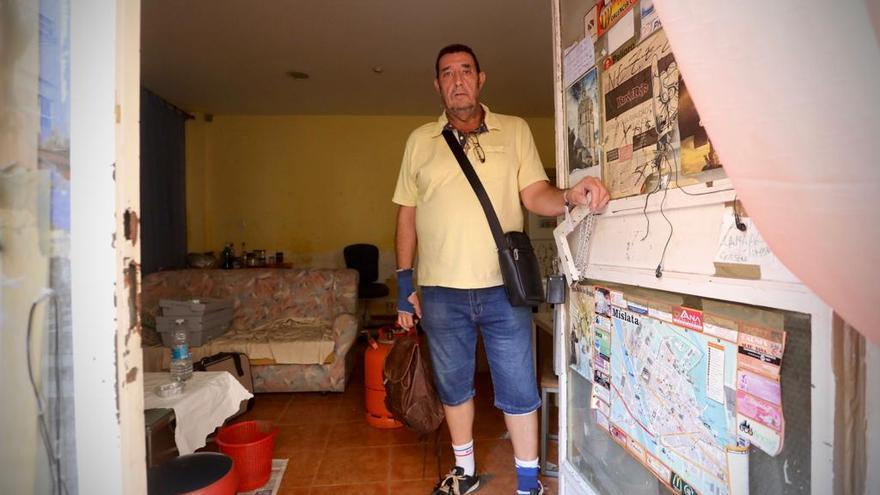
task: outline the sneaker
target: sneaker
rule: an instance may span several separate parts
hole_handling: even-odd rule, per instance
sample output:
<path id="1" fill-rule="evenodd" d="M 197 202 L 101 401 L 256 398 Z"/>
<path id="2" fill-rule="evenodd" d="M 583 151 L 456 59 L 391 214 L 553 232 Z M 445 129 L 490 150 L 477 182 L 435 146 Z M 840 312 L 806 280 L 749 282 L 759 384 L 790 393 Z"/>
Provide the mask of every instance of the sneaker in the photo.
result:
<path id="1" fill-rule="evenodd" d="M 463 468 L 456 466 L 438 483 L 431 495 L 464 495 L 474 493 L 479 489 L 480 481 L 477 475 L 471 476 L 465 475 Z"/>
<path id="2" fill-rule="evenodd" d="M 539 482 L 539 488 L 530 490 L 528 493 L 530 495 L 544 495 L 544 488 L 540 481 Z"/>

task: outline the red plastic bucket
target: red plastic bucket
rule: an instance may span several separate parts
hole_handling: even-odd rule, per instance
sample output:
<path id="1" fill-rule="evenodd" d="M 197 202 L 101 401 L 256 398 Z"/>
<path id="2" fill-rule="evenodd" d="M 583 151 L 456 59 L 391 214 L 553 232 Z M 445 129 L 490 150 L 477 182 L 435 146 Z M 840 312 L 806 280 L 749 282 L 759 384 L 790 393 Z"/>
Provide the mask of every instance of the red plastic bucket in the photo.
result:
<path id="1" fill-rule="evenodd" d="M 233 459 L 234 468 L 239 478 L 238 491 L 247 491 L 262 487 L 267 483 L 271 474 L 271 468 L 275 439 L 278 429 L 271 421 L 244 421 L 221 428 L 216 439 L 222 453 Z"/>

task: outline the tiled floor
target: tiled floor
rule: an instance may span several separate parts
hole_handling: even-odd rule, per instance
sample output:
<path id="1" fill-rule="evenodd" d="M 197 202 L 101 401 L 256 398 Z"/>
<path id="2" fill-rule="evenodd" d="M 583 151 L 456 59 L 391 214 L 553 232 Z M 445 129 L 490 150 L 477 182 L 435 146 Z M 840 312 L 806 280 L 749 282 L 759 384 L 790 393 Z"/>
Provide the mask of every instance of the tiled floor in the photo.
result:
<path id="1" fill-rule="evenodd" d="M 346 391 L 340 394 L 299 393 L 283 394 L 259 394 L 252 410 L 240 419 L 267 419 L 276 421 L 279 427 L 274 458 L 289 458 L 288 466 L 279 495 L 331 494 L 338 495 L 429 495 L 438 476 L 438 469 L 435 445 L 440 449 L 440 468 L 444 473 L 454 464 L 446 424 L 441 426 L 439 444 L 435 444 L 435 435 L 422 439 L 406 429 L 380 430 L 369 426 L 365 420 L 363 372 L 359 364 Z M 505 438 L 506 431 L 502 413 L 492 406 L 491 383 L 487 374 L 478 374 L 475 431 L 475 447 L 477 468 L 483 477 L 482 495 L 513 495 L 516 487 L 511 442 Z M 547 494 L 557 494 L 557 480 L 553 478 L 542 478 Z"/>

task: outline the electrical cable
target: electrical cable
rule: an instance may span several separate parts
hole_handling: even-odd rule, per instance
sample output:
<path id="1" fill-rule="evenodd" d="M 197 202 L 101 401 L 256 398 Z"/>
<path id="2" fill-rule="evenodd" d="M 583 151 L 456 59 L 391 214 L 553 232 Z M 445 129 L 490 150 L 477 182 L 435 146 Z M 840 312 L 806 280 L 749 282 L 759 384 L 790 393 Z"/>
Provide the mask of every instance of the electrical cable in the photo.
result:
<path id="1" fill-rule="evenodd" d="M 662 182 L 661 169 L 662 166 L 661 161 L 661 156 L 659 152 L 660 145 L 658 141 L 658 154 L 654 160 L 654 170 L 657 174 L 658 179 L 656 187 L 645 195 L 645 202 L 642 211 L 646 221 L 646 231 L 644 235 L 639 241 L 645 241 L 649 235 L 650 229 L 650 218 L 647 213 L 647 209 L 650 196 L 659 190 Z"/>
<path id="2" fill-rule="evenodd" d="M 43 293 L 32 303 L 29 312 L 26 336 L 26 360 L 29 379 L 36 400 L 38 429 L 50 464 L 50 476 L 52 484 L 52 494 L 69 493 L 61 473 L 61 460 L 58 451 L 60 445 L 61 387 L 60 380 L 61 376 L 58 358 L 61 329 L 57 298 L 53 289 L 44 289 Z M 31 345 L 33 330 L 33 319 L 37 306 L 47 299 L 52 301 L 55 324 L 55 346 L 53 354 L 54 359 L 56 399 L 54 408 L 55 422 L 55 444 L 53 445 L 45 413 L 44 400 L 35 381 L 31 356 Z"/>
<path id="3" fill-rule="evenodd" d="M 679 163 L 675 152 L 672 148 L 670 141 L 671 137 L 671 128 L 659 136 L 656 145 L 656 156 L 653 161 L 653 166 L 658 178 L 657 186 L 645 194 L 645 201 L 642 211 L 646 221 L 646 231 L 640 241 L 644 241 L 648 238 L 650 231 L 650 217 L 646 214 L 650 196 L 663 188 L 663 195 L 659 209 L 661 215 L 669 226 L 670 230 L 664 245 L 659 262 L 655 271 L 656 278 L 661 278 L 663 274 L 663 262 L 674 232 L 674 227 L 664 210 L 665 201 L 668 195 L 669 186 L 671 181 L 667 180 L 663 185 L 662 170 L 664 163 L 672 169 L 674 185 L 683 193 L 690 196 L 700 196 L 714 194 L 734 190 L 730 188 L 694 193 L 688 191 L 679 184 Z M 675 116 L 670 115 L 668 120 L 660 121 L 658 109 L 656 107 L 656 101 L 653 101 L 654 121 L 654 129 L 658 131 L 664 127 L 660 125 L 677 120 L 677 111 Z M 734 210 L 737 228 L 743 231 L 745 226 L 738 218 L 736 208 L 734 203 Z M 668 111 L 667 105 L 672 97 L 667 97 L 663 103 Z M 669 163 L 668 155 L 672 155 L 673 162 Z M 628 208 L 624 210 L 617 210 L 612 212 L 631 210 L 636 208 Z M 670 89 L 674 86 L 670 84 L 664 87 Z M 665 96 L 661 91 L 660 97 Z"/>
<path id="4" fill-rule="evenodd" d="M 664 246 L 659 263 L 655 271 L 656 278 L 661 278 L 663 273 L 663 264 L 667 250 L 674 232 L 674 227 L 672 223 L 666 215 L 663 208 L 667 197 L 669 181 L 667 181 L 664 188 L 664 192 L 659 211 L 669 226 L 670 227 L 670 231 Z"/>

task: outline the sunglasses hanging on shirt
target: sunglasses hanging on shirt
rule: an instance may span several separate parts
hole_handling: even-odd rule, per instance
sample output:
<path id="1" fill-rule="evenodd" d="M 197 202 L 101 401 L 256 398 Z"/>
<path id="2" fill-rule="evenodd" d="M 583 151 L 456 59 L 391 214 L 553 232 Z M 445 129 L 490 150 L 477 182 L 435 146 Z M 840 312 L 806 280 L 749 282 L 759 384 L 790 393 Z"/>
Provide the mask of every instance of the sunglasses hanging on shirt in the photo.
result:
<path id="1" fill-rule="evenodd" d="M 472 146 L 478 158 L 481 163 L 485 163 L 485 159 L 486 159 L 484 151 L 480 145 L 478 135 L 479 134 L 475 132 L 466 134 L 463 150 L 467 153 L 469 148 Z"/>

